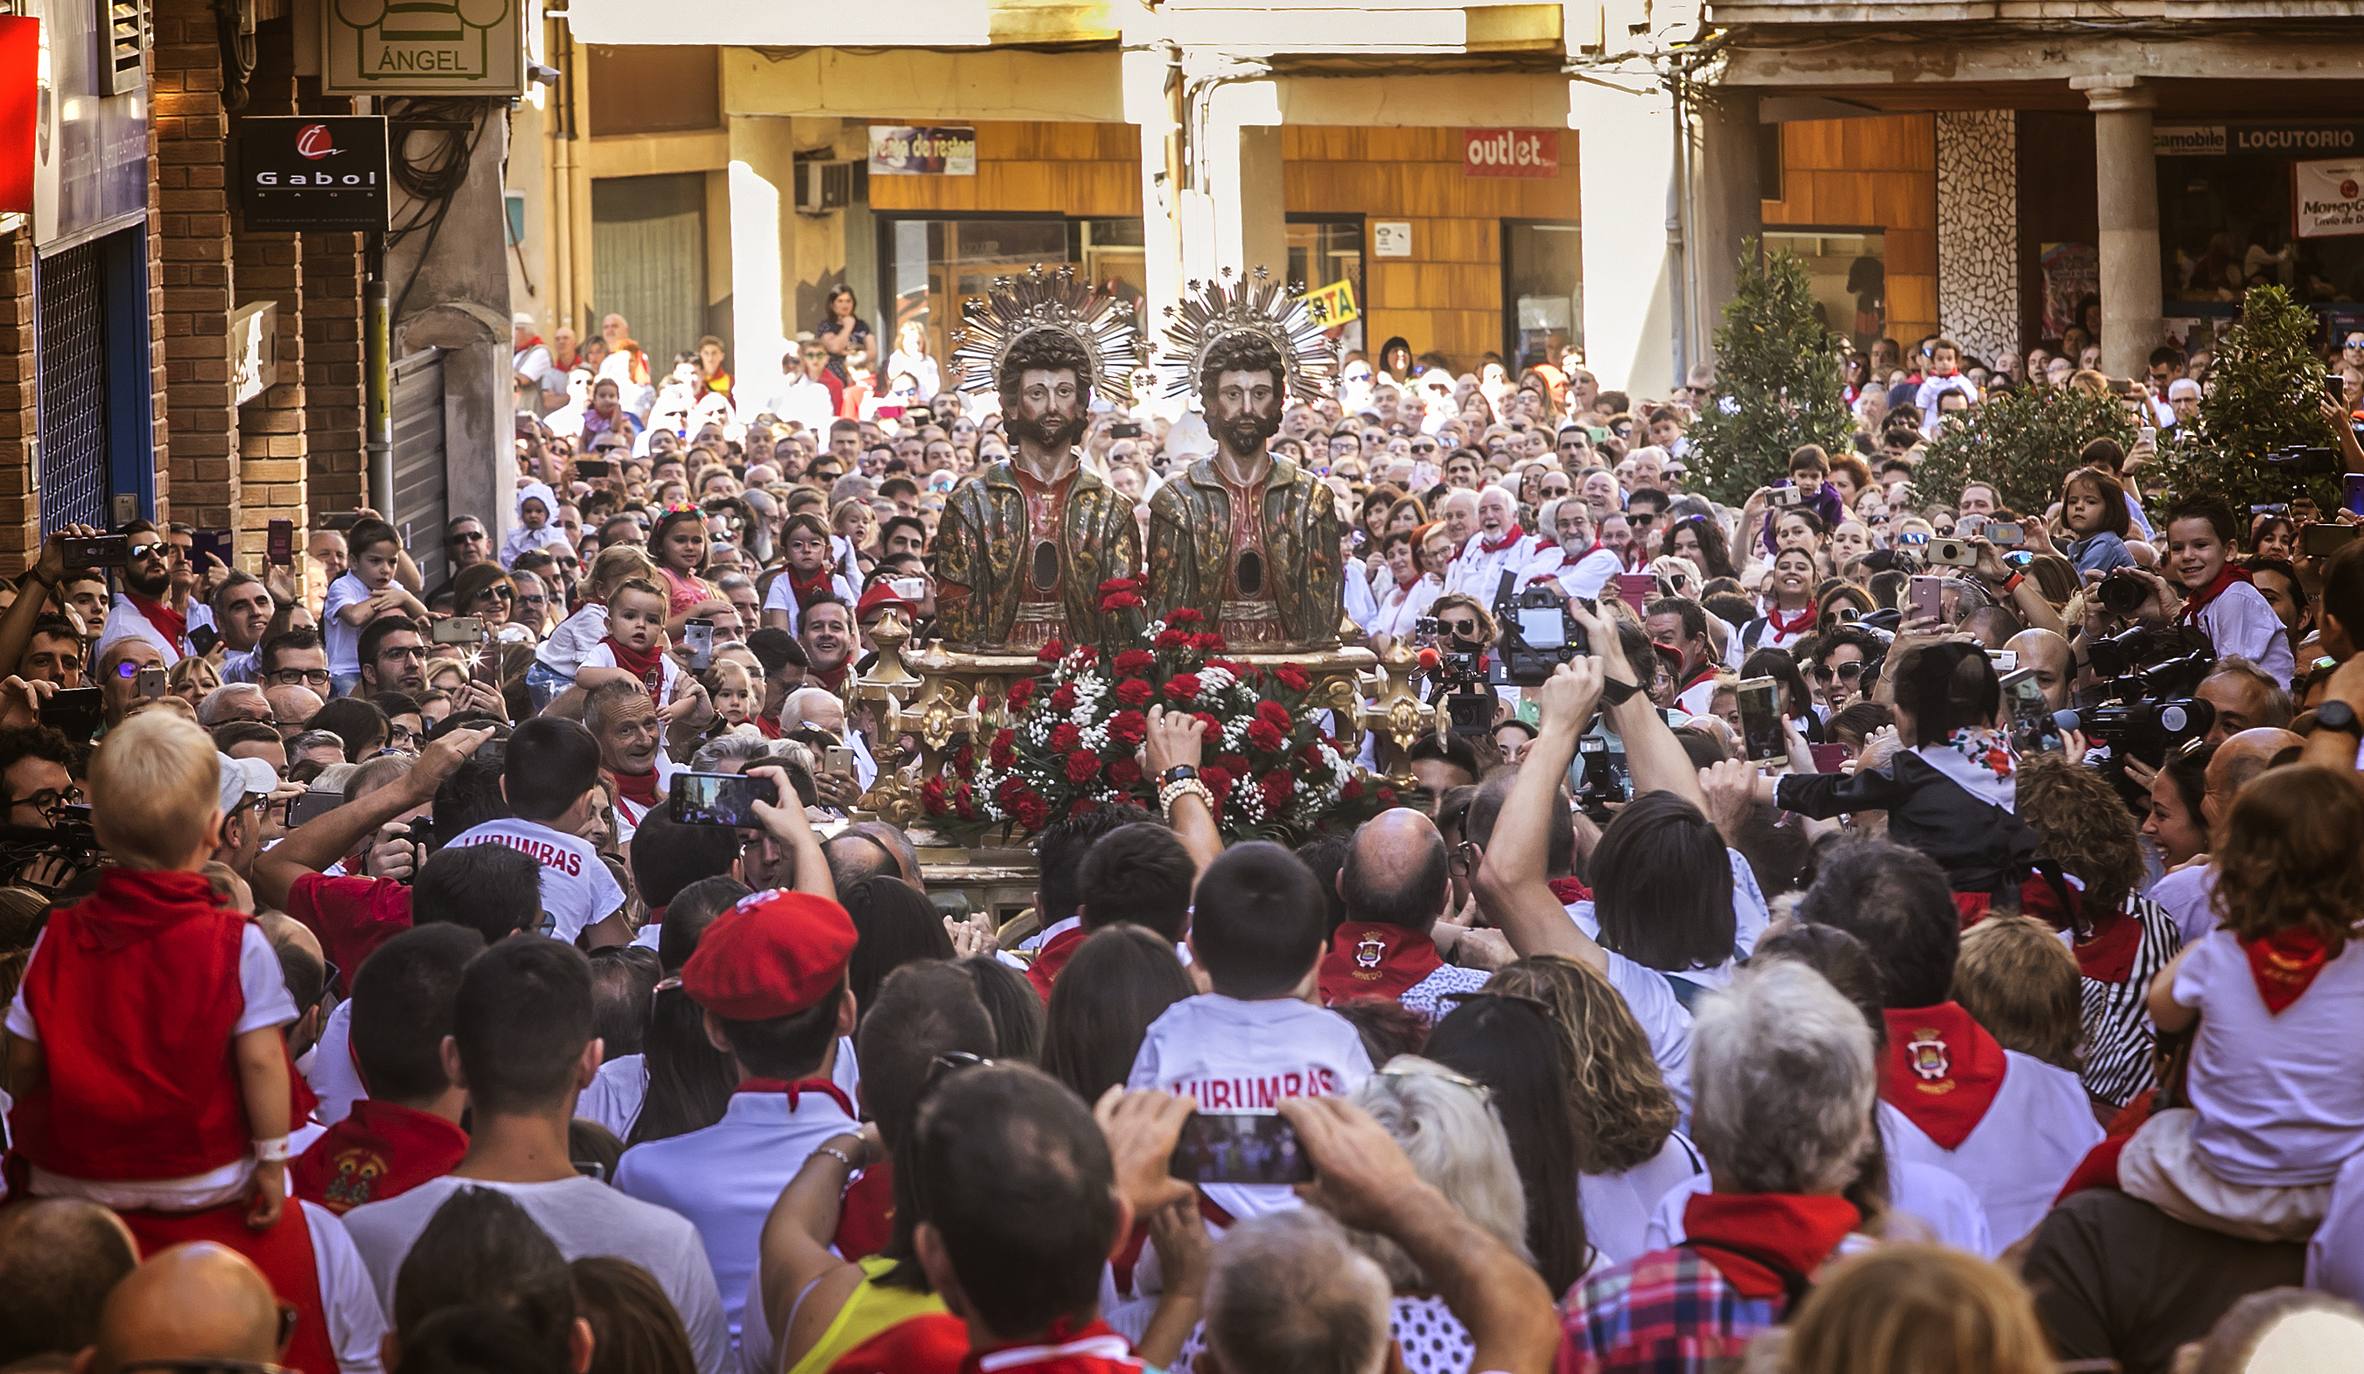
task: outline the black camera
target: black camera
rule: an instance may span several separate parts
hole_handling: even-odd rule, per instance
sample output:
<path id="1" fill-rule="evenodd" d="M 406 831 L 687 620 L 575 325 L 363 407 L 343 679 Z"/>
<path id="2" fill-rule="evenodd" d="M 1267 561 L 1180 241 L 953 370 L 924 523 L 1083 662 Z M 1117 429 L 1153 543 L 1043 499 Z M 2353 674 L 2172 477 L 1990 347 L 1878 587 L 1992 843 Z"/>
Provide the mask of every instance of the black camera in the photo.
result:
<path id="1" fill-rule="evenodd" d="M 1626 754 L 1621 743 L 1598 734 L 1586 734 L 1578 739 L 1578 760 L 1581 782 L 1575 798 L 1577 806 L 1597 821 L 1607 821 L 1610 804 L 1632 801 L 1632 783 Z"/>
<path id="2" fill-rule="evenodd" d="M 2333 447 L 2292 443 L 2277 449 L 2270 449 L 2261 456 L 2269 467 L 2291 477 L 2298 478 L 2339 475 L 2341 468 L 2337 452 Z"/>
<path id="3" fill-rule="evenodd" d="M 2114 761 L 2134 757 L 2159 767 L 2170 750 L 2206 735 L 2214 722 L 2214 707 L 2203 699 L 2178 699 L 2127 703 L 2113 702 L 2078 710 L 2056 712 L 2052 718 L 2058 729 L 2082 731 L 2090 740 L 2109 745 Z"/>
<path id="4" fill-rule="evenodd" d="M 1495 685 L 1537 686 L 1548 680 L 1558 666 L 1590 652 L 1582 627 L 1569 612 L 1567 595 L 1546 584 L 1513 593 L 1515 574 L 1505 573 L 1499 586 L 1493 614 L 1500 627 L 1500 641 L 1490 679 Z"/>
<path id="5" fill-rule="evenodd" d="M 2152 589 L 2148 583 L 2123 568 L 2108 573 L 2098 585 L 2095 594 L 2105 609 L 2119 616 L 2134 615 L 2152 597 Z"/>

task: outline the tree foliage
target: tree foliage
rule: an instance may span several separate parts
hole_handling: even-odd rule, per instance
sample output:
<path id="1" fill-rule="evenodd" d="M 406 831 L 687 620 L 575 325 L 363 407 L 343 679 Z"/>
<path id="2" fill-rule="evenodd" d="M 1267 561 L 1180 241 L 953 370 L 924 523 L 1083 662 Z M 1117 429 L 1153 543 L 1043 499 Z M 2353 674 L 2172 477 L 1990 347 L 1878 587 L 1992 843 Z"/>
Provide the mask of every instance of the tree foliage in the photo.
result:
<path id="1" fill-rule="evenodd" d="M 2288 501 L 2303 492 L 2328 511 L 2338 506 L 2340 482 L 2336 462 L 2328 473 L 2301 480 L 2264 462 L 2264 454 L 2296 445 L 2336 448 L 2339 439 L 2321 413 L 2324 368 L 2314 344 L 2316 318 L 2277 284 L 2250 288 L 2244 299 L 2241 317 L 2219 342 L 2196 434 L 2186 441 L 2166 444 L 2149 486 L 2177 496 L 2200 496 L 2224 501 L 2241 515 L 2249 505 Z"/>
<path id="2" fill-rule="evenodd" d="M 1726 504 L 1739 505 L 1751 492 L 1784 474 L 1789 454 L 1801 445 L 1816 444 L 1833 453 L 1841 452 L 1851 433 L 1851 415 L 1842 395 L 1842 342 L 1817 317 L 1809 276 L 1800 260 L 1786 252 L 1763 253 L 1758 239 L 1745 243 L 1737 289 L 1715 334 L 1716 391 L 1690 430 L 1687 484 Z"/>
<path id="3" fill-rule="evenodd" d="M 2073 387 L 2032 387 L 2013 389 L 1987 399 L 1928 443 L 1913 483 L 1925 500 L 1953 503 L 1966 483 L 1977 480 L 1993 486 L 2002 505 L 2022 514 L 2041 514 L 2057 496 L 2062 478 L 2074 467 L 2081 448 L 2093 439 L 2108 437 L 2127 447 L 2136 439 L 2136 424 L 2118 399 Z"/>

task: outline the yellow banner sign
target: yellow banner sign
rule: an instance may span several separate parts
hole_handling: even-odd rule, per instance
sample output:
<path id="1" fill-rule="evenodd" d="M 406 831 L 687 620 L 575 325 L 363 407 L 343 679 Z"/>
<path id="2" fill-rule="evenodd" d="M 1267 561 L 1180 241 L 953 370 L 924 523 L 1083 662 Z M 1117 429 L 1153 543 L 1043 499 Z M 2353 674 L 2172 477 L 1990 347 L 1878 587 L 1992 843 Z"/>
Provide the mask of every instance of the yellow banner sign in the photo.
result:
<path id="1" fill-rule="evenodd" d="M 1348 279 L 1342 279 L 1312 291 L 1305 299 L 1319 320 L 1326 326 L 1335 327 L 1350 323 L 1360 318 L 1352 281 Z"/>

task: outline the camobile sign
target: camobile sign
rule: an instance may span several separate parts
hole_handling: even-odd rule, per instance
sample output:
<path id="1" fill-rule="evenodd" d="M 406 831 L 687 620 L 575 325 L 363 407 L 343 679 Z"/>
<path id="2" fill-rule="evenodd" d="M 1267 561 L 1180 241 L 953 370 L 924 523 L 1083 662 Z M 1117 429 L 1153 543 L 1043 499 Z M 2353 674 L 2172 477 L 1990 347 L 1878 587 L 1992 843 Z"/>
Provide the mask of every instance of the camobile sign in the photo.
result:
<path id="1" fill-rule="evenodd" d="M 2364 152 L 2364 124 L 2331 122 L 2258 122 L 2194 124 L 2160 124 L 2154 128 L 2154 152 L 2160 156 L 2202 156 L 2299 154 L 2340 155 Z"/>
<path id="2" fill-rule="evenodd" d="M 237 120 L 239 200 L 243 223 L 250 230 L 386 230 L 388 222 L 388 148 L 384 116 L 247 116 Z"/>

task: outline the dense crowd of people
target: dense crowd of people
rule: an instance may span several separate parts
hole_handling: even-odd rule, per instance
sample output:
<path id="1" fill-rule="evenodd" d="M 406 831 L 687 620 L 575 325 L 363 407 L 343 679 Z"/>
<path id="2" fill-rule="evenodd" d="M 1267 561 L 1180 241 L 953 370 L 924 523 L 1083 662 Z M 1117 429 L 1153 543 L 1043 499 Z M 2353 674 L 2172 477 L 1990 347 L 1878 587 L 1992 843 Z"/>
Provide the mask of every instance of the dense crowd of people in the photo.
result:
<path id="1" fill-rule="evenodd" d="M 1281 409 L 1271 452 L 1336 497 L 1348 643 L 1412 650 L 1438 722 L 1401 761 L 1360 739 L 1364 763 L 1414 780 L 1401 805 L 1307 835 L 1226 843 L 1195 774 L 1220 746 L 1191 712 L 1149 711 L 1138 770 L 1158 801 L 1049 818 L 1024 914 L 979 911 L 863 800 L 918 756 L 858 684 L 888 615 L 929 637 L 947 496 L 1014 448 L 995 389 L 967 392 L 910 327 L 885 358 L 846 290 L 752 403 L 713 338 L 660 372 L 615 315 L 587 342 L 518 322 L 515 508 L 453 518 L 430 550 L 363 509 L 248 567 L 185 524 L 60 529 L 0 592 L 0 991 L 8 992 L 0 1372 L 770 1374 L 816 1371 L 1779 1371 L 1800 1374 L 2346 1370 L 2364 1351 L 2364 1089 L 2346 1052 L 2364 1015 L 2364 780 L 2364 560 L 2350 512 L 2234 511 L 2144 484 L 2146 465 L 2196 419 L 2209 361 L 2162 348 L 2148 377 L 2110 380 L 2066 345 L 1981 361 L 1945 339 L 1882 344 L 1847 367 L 1852 442 L 1767 456 L 1768 480 L 1735 509 L 1686 484 L 1689 426 L 1720 394 L 1708 369 L 1660 398 L 1607 389 L 1576 357 L 1460 368 L 1399 341 L 1345 360 L 1336 396 Z M 1984 482 L 1936 492 L 1916 480 L 1928 437 L 2013 386 L 2080 386 L 2122 399 L 2143 437 L 2062 454 L 2056 501 L 2010 510 Z M 1081 419 L 1082 466 L 1139 508 L 1214 441 L 1143 374 Z M 1508 597 L 1542 588 L 1582 649 L 1521 683 L 1491 672 L 1537 633 Z M 716 825 L 672 787 L 695 773 L 747 779 L 746 813 Z"/>

